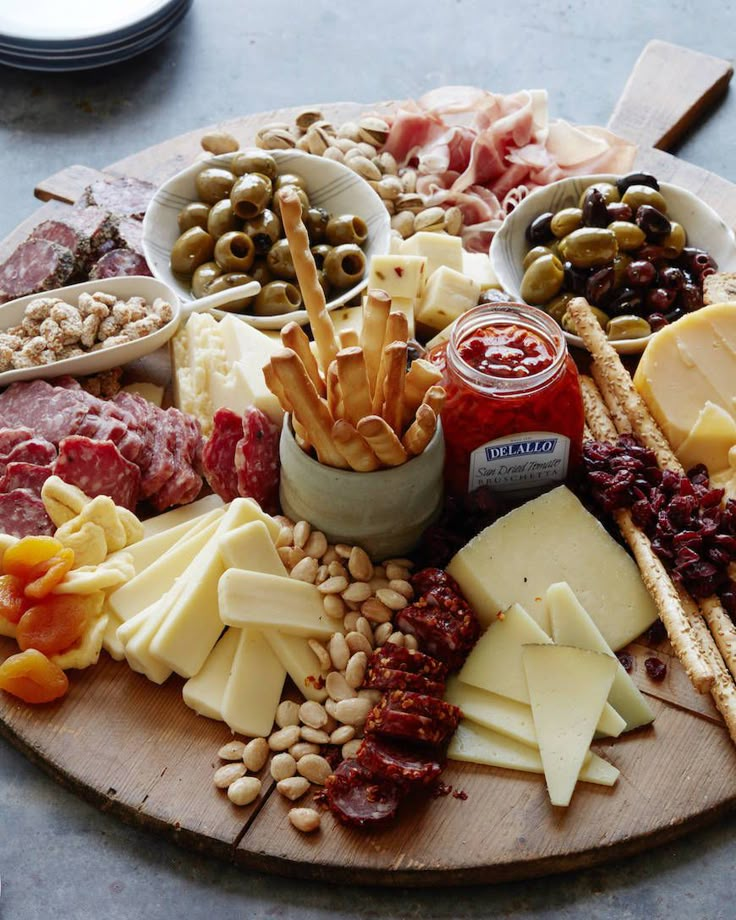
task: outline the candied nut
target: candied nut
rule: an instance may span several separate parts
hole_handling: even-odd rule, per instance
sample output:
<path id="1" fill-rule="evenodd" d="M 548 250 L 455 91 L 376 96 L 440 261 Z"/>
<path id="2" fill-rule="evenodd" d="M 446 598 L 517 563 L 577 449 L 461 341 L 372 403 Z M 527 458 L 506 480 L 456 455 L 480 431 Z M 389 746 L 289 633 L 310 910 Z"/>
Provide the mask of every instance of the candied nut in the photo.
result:
<path id="1" fill-rule="evenodd" d="M 127 334 L 121 333 L 121 334 L 107 338 L 102 345 L 103 348 L 110 348 L 125 344 L 130 340 Z"/>
<path id="2" fill-rule="evenodd" d="M 307 556 L 312 557 L 315 561 L 321 558 L 327 550 L 328 544 L 327 539 L 323 533 L 319 531 L 312 531 L 303 548 Z"/>
<path id="3" fill-rule="evenodd" d="M 320 745 L 313 742 L 299 741 L 289 748 L 289 754 L 297 761 L 308 754 L 320 754 Z"/>
<path id="4" fill-rule="evenodd" d="M 393 624 L 390 622 L 386 622 L 377 626 L 374 631 L 374 639 L 376 647 L 380 647 L 386 642 L 393 631 Z"/>
<path id="5" fill-rule="evenodd" d="M 318 660 L 319 664 L 321 670 L 329 670 L 332 666 L 331 658 L 326 648 L 317 640 L 310 638 L 308 641 L 308 645 L 314 653 Z"/>
<path id="6" fill-rule="evenodd" d="M 313 784 L 323 786 L 328 776 L 332 773 L 332 769 L 328 761 L 320 755 L 314 754 L 308 754 L 300 759 L 296 765 L 298 773 Z"/>
<path id="7" fill-rule="evenodd" d="M 340 594 L 347 588 L 348 584 L 347 579 L 343 576 L 330 576 L 318 586 L 318 590 L 323 594 Z"/>
<path id="8" fill-rule="evenodd" d="M 343 627 L 345 634 L 357 630 L 357 623 L 360 618 L 360 613 L 356 610 L 352 610 L 344 616 Z"/>
<path id="9" fill-rule="evenodd" d="M 301 736 L 304 742 L 320 745 L 329 743 L 329 732 L 325 731 L 325 730 L 313 728 L 309 726 L 303 726 L 301 730 Z"/>
<path id="10" fill-rule="evenodd" d="M 349 558 L 348 566 L 351 576 L 357 581 L 368 582 L 373 576 L 373 566 L 367 553 L 360 547 L 356 546 L 352 548 Z"/>
<path id="11" fill-rule="evenodd" d="M 256 777 L 248 776 L 244 776 L 237 779 L 228 787 L 227 792 L 228 797 L 232 803 L 238 806 L 245 806 L 251 804 L 260 794 L 262 787 L 261 780 Z"/>
<path id="12" fill-rule="evenodd" d="M 377 590 L 376 595 L 378 599 L 390 609 L 394 611 L 400 610 L 407 606 L 407 600 L 405 596 L 389 588 L 384 588 Z"/>
<path id="13" fill-rule="evenodd" d="M 320 703 L 310 700 L 302 704 L 299 708 L 299 718 L 303 724 L 314 729 L 320 729 L 328 722 L 328 716 L 326 711 Z"/>
<path id="14" fill-rule="evenodd" d="M 351 631 L 346 636 L 346 642 L 351 653 L 351 655 L 357 652 L 363 652 L 368 656 L 373 650 L 371 642 L 361 632 L 355 631 Z"/>
<path id="15" fill-rule="evenodd" d="M 235 740 L 227 743 L 218 750 L 218 757 L 223 760 L 230 761 L 242 761 L 245 746 L 243 742 Z"/>
<path id="16" fill-rule="evenodd" d="M 350 655 L 349 648 L 345 636 L 338 632 L 332 635 L 328 644 L 328 648 L 333 668 L 337 671 L 342 671 L 346 668 Z"/>
<path id="17" fill-rule="evenodd" d="M 387 641 L 398 646 L 405 646 L 405 639 L 404 635 L 400 632 L 396 631 L 389 637 Z"/>
<path id="18" fill-rule="evenodd" d="M 390 621 L 392 617 L 392 610 L 384 604 L 377 598 L 370 598 L 361 605 L 361 613 L 370 621 L 376 623 L 384 623 Z"/>
<path id="19" fill-rule="evenodd" d="M 290 573 L 290 577 L 310 584 L 314 584 L 316 579 L 319 566 L 316 559 L 308 555 L 294 566 Z"/>
<path id="20" fill-rule="evenodd" d="M 296 829 L 304 833 L 310 833 L 319 829 L 320 825 L 320 815 L 316 810 L 309 808 L 294 808 L 289 811 L 289 821 Z"/>
<path id="21" fill-rule="evenodd" d="M 353 739 L 356 731 L 354 726 L 346 725 L 341 725 L 332 732 L 330 736 L 330 743 L 334 745 L 342 745 Z"/>
<path id="22" fill-rule="evenodd" d="M 310 789 L 310 783 L 305 777 L 299 776 L 294 776 L 282 780 L 277 783 L 276 788 L 278 792 L 289 800 L 294 801 L 303 796 Z"/>
<path id="23" fill-rule="evenodd" d="M 151 308 L 153 312 L 158 318 L 159 322 L 158 324 L 159 328 L 172 320 L 174 315 L 174 310 L 171 304 L 161 298 L 156 298 L 153 303 Z"/>
<path id="24" fill-rule="evenodd" d="M 273 779 L 277 781 L 291 777 L 295 775 L 297 766 L 296 759 L 289 753 L 283 752 L 275 755 L 272 760 L 270 766 L 270 773 Z"/>
<path id="25" fill-rule="evenodd" d="M 90 348 L 96 343 L 98 335 L 99 328 L 102 321 L 100 317 L 95 315 L 87 315 L 82 322 L 82 332 L 80 338 L 81 345 L 86 348 Z"/>
<path id="26" fill-rule="evenodd" d="M 239 149 L 239 142 L 233 135 L 226 131 L 221 130 L 217 130 L 204 134 L 199 141 L 204 150 L 214 155 L 218 155 L 235 152 Z"/>
<path id="27" fill-rule="evenodd" d="M 213 781 L 216 787 L 222 789 L 226 788 L 237 779 L 244 776 L 247 767 L 242 763 L 229 763 L 215 770 Z"/>
<path id="28" fill-rule="evenodd" d="M 243 756 L 243 762 L 248 770 L 252 772 L 258 772 L 262 769 L 266 762 L 270 753 L 269 745 L 265 738 L 254 738 L 245 745 Z"/>
<path id="29" fill-rule="evenodd" d="M 62 301 L 57 298 L 44 297 L 34 299 L 26 305 L 24 312 L 24 317 L 28 317 L 31 321 L 39 323 L 50 316 L 51 308 Z"/>
<path id="30" fill-rule="evenodd" d="M 295 546 L 303 549 L 307 542 L 311 534 L 311 525 L 306 521 L 299 521 L 294 526 L 294 544 Z"/>
<path id="31" fill-rule="evenodd" d="M 279 752 L 287 750 L 300 739 L 301 735 L 299 724 L 291 724 L 271 734 L 268 740 L 269 748 L 273 751 Z"/>
<path id="32" fill-rule="evenodd" d="M 349 559 L 351 555 L 353 548 L 352 546 L 345 544 L 335 544 L 334 549 L 338 556 L 344 559 Z"/>
<path id="33" fill-rule="evenodd" d="M 299 704 L 290 700 L 283 700 L 277 708 L 275 718 L 275 723 L 281 728 L 299 724 Z"/>
<path id="34" fill-rule="evenodd" d="M 326 682 L 326 688 L 330 698 L 338 702 L 353 698 L 357 695 L 354 689 L 348 685 L 343 675 L 336 670 L 327 675 Z M 340 718 L 337 708 L 333 716 L 340 721 L 345 721 Z"/>
<path id="35" fill-rule="evenodd" d="M 355 689 L 359 688 L 363 682 L 367 665 L 368 655 L 365 651 L 357 651 L 351 657 L 345 670 L 345 679 L 349 686 Z"/>
<path id="36" fill-rule="evenodd" d="M 341 752 L 344 760 L 354 759 L 362 743 L 362 739 L 354 739 L 349 741 L 342 746 Z"/>
<path id="37" fill-rule="evenodd" d="M 368 715 L 374 704 L 368 699 L 357 697 L 350 699 L 344 699 L 338 702 L 336 709 L 337 713 L 336 718 L 342 723 L 354 726 L 363 725 L 367 719 Z"/>
<path id="38" fill-rule="evenodd" d="M 276 548 L 289 547 L 293 546 L 293 528 L 288 526 L 282 526 L 276 539 L 275 544 Z"/>
<path id="39" fill-rule="evenodd" d="M 342 595 L 344 600 L 359 603 L 361 603 L 369 598 L 373 593 L 368 582 L 355 581 L 348 586 Z"/>
<path id="40" fill-rule="evenodd" d="M 130 322 L 124 326 L 121 331 L 121 335 L 125 335 L 129 340 L 133 341 L 151 334 L 160 328 L 162 324 L 160 319 L 154 316 L 150 316 L 145 318 Z"/>
<path id="41" fill-rule="evenodd" d="M 418 650 L 418 643 L 417 639 L 414 635 L 408 634 L 404 634 L 404 643 L 405 647 L 411 650 Z"/>

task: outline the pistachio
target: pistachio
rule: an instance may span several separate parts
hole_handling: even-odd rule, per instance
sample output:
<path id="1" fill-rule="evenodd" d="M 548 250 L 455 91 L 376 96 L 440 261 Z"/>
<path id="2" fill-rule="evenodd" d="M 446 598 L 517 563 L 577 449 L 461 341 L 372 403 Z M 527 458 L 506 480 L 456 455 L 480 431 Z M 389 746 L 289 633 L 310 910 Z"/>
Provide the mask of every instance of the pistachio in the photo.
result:
<path id="1" fill-rule="evenodd" d="M 445 211 L 440 207 L 430 207 L 416 214 L 415 221 L 415 232 L 423 231 L 428 232 L 444 231 Z"/>
<path id="2" fill-rule="evenodd" d="M 357 149 L 357 142 L 348 138 L 338 137 L 333 141 L 333 146 L 340 150 L 345 156 L 352 150 Z"/>
<path id="3" fill-rule="evenodd" d="M 384 175 L 398 176 L 398 164 L 392 154 L 386 151 L 378 155 L 374 159 L 375 163 Z"/>
<path id="4" fill-rule="evenodd" d="M 444 212 L 444 228 L 447 233 L 451 235 L 459 235 L 463 226 L 463 214 L 460 208 L 456 206 L 452 206 Z"/>
<path id="5" fill-rule="evenodd" d="M 258 131 L 255 140 L 256 146 L 262 149 L 289 149 L 296 147 L 296 140 L 290 130 L 289 126 L 285 124 L 274 124 L 265 126 Z"/>
<path id="6" fill-rule="evenodd" d="M 385 176 L 376 183 L 375 189 L 379 195 L 384 201 L 387 200 L 395 201 L 404 191 L 401 182 L 397 176 Z"/>
<path id="7" fill-rule="evenodd" d="M 336 162 L 343 163 L 344 161 L 344 153 L 336 146 L 329 146 L 325 151 L 323 155 L 325 158 L 333 160 Z"/>
<path id="8" fill-rule="evenodd" d="M 359 142 L 361 139 L 359 125 L 354 122 L 349 121 L 344 123 L 337 130 L 338 138 L 345 139 L 355 142 Z"/>
<path id="9" fill-rule="evenodd" d="M 296 126 L 302 133 L 306 133 L 311 126 L 317 122 L 322 121 L 324 116 L 320 110 L 316 109 L 306 109 L 298 113 L 295 119 Z"/>
<path id="10" fill-rule="evenodd" d="M 410 193 L 406 192 L 396 197 L 395 202 L 397 212 L 406 211 L 411 211 L 416 215 L 425 209 L 425 203 L 423 197 L 415 193 Z"/>
<path id="11" fill-rule="evenodd" d="M 216 155 L 234 152 L 239 149 L 239 142 L 233 135 L 225 131 L 215 131 L 206 134 L 199 140 L 203 150 Z"/>
<path id="12" fill-rule="evenodd" d="M 345 162 L 350 168 L 364 179 L 373 180 L 379 180 L 381 176 L 380 172 L 376 166 L 366 157 L 358 154 L 349 158 Z"/>
<path id="13" fill-rule="evenodd" d="M 310 142 L 307 135 L 302 135 L 296 142 L 296 149 L 309 153 L 310 151 Z"/>
<path id="14" fill-rule="evenodd" d="M 331 137 L 325 132 L 323 128 L 313 125 L 304 136 L 307 144 L 307 149 L 310 153 L 320 156 L 324 154 L 327 149 L 331 146 Z"/>
<path id="15" fill-rule="evenodd" d="M 358 129 L 360 139 L 377 147 L 383 146 L 386 142 L 390 129 L 388 123 L 379 117 L 373 116 L 365 116 L 359 120 Z"/>
<path id="16" fill-rule="evenodd" d="M 398 174 L 405 192 L 410 193 L 414 193 L 416 190 L 417 174 L 416 170 L 408 167 L 405 167 L 399 170 Z"/>
<path id="17" fill-rule="evenodd" d="M 413 235 L 415 231 L 415 219 L 414 214 L 410 211 L 399 211 L 391 217 L 391 227 L 400 234 L 403 239 L 407 239 Z M 390 202 L 395 205 L 396 202 Z"/>

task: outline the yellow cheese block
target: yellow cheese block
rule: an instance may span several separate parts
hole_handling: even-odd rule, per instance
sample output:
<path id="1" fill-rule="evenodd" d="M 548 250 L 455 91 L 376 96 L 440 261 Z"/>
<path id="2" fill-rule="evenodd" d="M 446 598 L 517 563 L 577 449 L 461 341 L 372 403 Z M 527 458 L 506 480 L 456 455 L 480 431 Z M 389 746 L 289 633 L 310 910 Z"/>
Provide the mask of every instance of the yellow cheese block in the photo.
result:
<path id="1" fill-rule="evenodd" d="M 706 466 L 711 476 L 729 469 L 729 451 L 736 443 L 736 421 L 727 411 L 711 401 L 707 401 L 701 410 L 692 428 L 675 453 L 685 469 L 689 470 L 700 462 Z"/>
<path id="2" fill-rule="evenodd" d="M 443 266 L 450 268 L 461 273 L 463 269 L 463 251 L 461 238 L 457 236 L 452 236 L 443 232 L 432 232 L 420 231 L 402 242 L 400 249 L 402 254 L 424 257 L 427 259 L 426 277 L 430 278 L 433 272 Z"/>
<path id="3" fill-rule="evenodd" d="M 185 523 L 198 523 L 198 519 L 210 512 L 217 509 L 223 510 L 224 506 L 222 499 L 213 494 L 186 505 L 177 507 L 149 519 L 143 522 L 144 530 L 144 540 Z"/>
<path id="4" fill-rule="evenodd" d="M 423 292 L 427 276 L 427 261 L 424 257 L 413 255 L 390 255 L 374 255 L 371 260 L 368 289 L 382 289 L 392 298 L 406 298 L 414 301 L 418 299 Z"/>
<path id="5" fill-rule="evenodd" d="M 464 275 L 472 279 L 479 287 L 481 292 L 485 291 L 492 288 L 500 289 L 501 285 L 493 269 L 489 256 L 484 253 L 473 253 L 463 250 L 462 257 L 462 265 L 461 270 Z"/>
<path id="6" fill-rule="evenodd" d="M 722 408 L 732 417 L 736 417 L 736 304 L 714 304 L 688 314 L 654 335 L 645 349 L 634 376 L 634 384 L 675 449 L 679 448 L 693 428 L 703 407 L 709 401 Z"/>
<path id="7" fill-rule="evenodd" d="M 222 702 L 236 652 L 239 646 L 241 630 L 235 629 L 227 629 L 214 647 L 198 674 L 184 683 L 182 693 L 184 703 L 200 715 L 217 720 L 222 721 Z"/>
<path id="8" fill-rule="evenodd" d="M 359 335 L 362 329 L 363 313 L 363 309 L 361 305 L 354 307 L 339 307 L 329 313 L 336 333 L 338 333 L 348 328 L 354 329 Z"/>
<path id="9" fill-rule="evenodd" d="M 286 672 L 261 632 L 254 629 L 242 629 L 239 642 L 232 664 L 222 701 L 222 719 L 235 732 L 249 736 L 266 736 L 270 734 L 286 677 Z"/>
<path id="10" fill-rule="evenodd" d="M 480 293 L 480 287 L 474 280 L 451 268 L 441 267 L 432 274 L 417 309 L 416 322 L 422 328 L 439 332 L 477 304 Z"/>

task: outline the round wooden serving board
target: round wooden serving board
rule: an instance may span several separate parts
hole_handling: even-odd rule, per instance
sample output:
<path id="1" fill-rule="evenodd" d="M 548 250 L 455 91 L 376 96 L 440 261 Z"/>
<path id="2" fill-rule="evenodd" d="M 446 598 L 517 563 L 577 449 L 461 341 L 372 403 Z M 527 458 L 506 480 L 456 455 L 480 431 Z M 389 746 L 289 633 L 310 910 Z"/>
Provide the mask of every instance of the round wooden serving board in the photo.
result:
<path id="1" fill-rule="evenodd" d="M 30 707 L 0 693 L 0 733 L 58 780 L 104 810 L 192 847 L 251 868 L 332 881 L 389 885 L 444 885 L 507 880 L 585 867 L 665 842 L 726 812 L 736 804 L 736 751 L 709 697 L 697 696 L 665 643 L 654 652 L 668 663 L 667 679 L 656 685 L 647 678 L 642 661 L 651 651 L 641 644 L 632 646 L 635 680 L 651 697 L 657 717 L 653 726 L 609 743 L 596 743 L 596 750 L 619 768 L 622 775 L 613 790 L 580 783 L 568 810 L 550 807 L 543 777 L 451 762 L 442 778 L 463 794 L 407 806 L 394 826 L 377 834 L 343 829 L 326 813 L 318 835 L 299 835 L 286 819 L 289 806 L 264 770 L 262 797 L 249 808 L 237 808 L 211 783 L 218 747 L 230 737 L 226 726 L 196 716 L 181 701 L 181 680 L 173 678 L 160 688 L 103 653 L 98 666 L 71 675 L 71 691 L 59 705 Z M 648 146 L 672 143 L 727 84 L 731 68 L 724 62 L 655 41 L 646 48 L 611 120 L 611 128 L 645 143 L 637 163 L 704 196 L 732 224 L 736 223 L 736 186 Z M 196 157 L 203 128 L 114 164 L 109 171 L 161 182 Z M 44 182 L 36 191 L 47 203 L 0 245 L 3 259 L 34 224 L 65 209 L 95 172 L 84 167 L 72 167 Z M 240 118 L 223 124 L 246 145 L 265 122 L 293 119 L 294 109 Z M 324 114 L 340 122 L 371 107 L 356 104 L 323 105 Z M 0 638 L 0 661 L 16 650 L 14 642 Z M 663 58 L 673 73 L 683 75 L 676 85 L 662 77 Z"/>

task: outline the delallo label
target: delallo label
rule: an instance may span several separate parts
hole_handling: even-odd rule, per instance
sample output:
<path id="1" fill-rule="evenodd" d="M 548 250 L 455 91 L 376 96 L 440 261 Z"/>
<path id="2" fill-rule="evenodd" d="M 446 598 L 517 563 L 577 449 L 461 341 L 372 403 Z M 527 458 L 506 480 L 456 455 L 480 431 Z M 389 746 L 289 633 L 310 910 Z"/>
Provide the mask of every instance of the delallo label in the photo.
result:
<path id="1" fill-rule="evenodd" d="M 469 491 L 485 486 L 497 491 L 520 493 L 538 491 L 564 481 L 567 475 L 570 446 L 570 440 L 566 436 L 549 432 L 525 432 L 490 441 L 474 450 L 470 456 Z"/>

